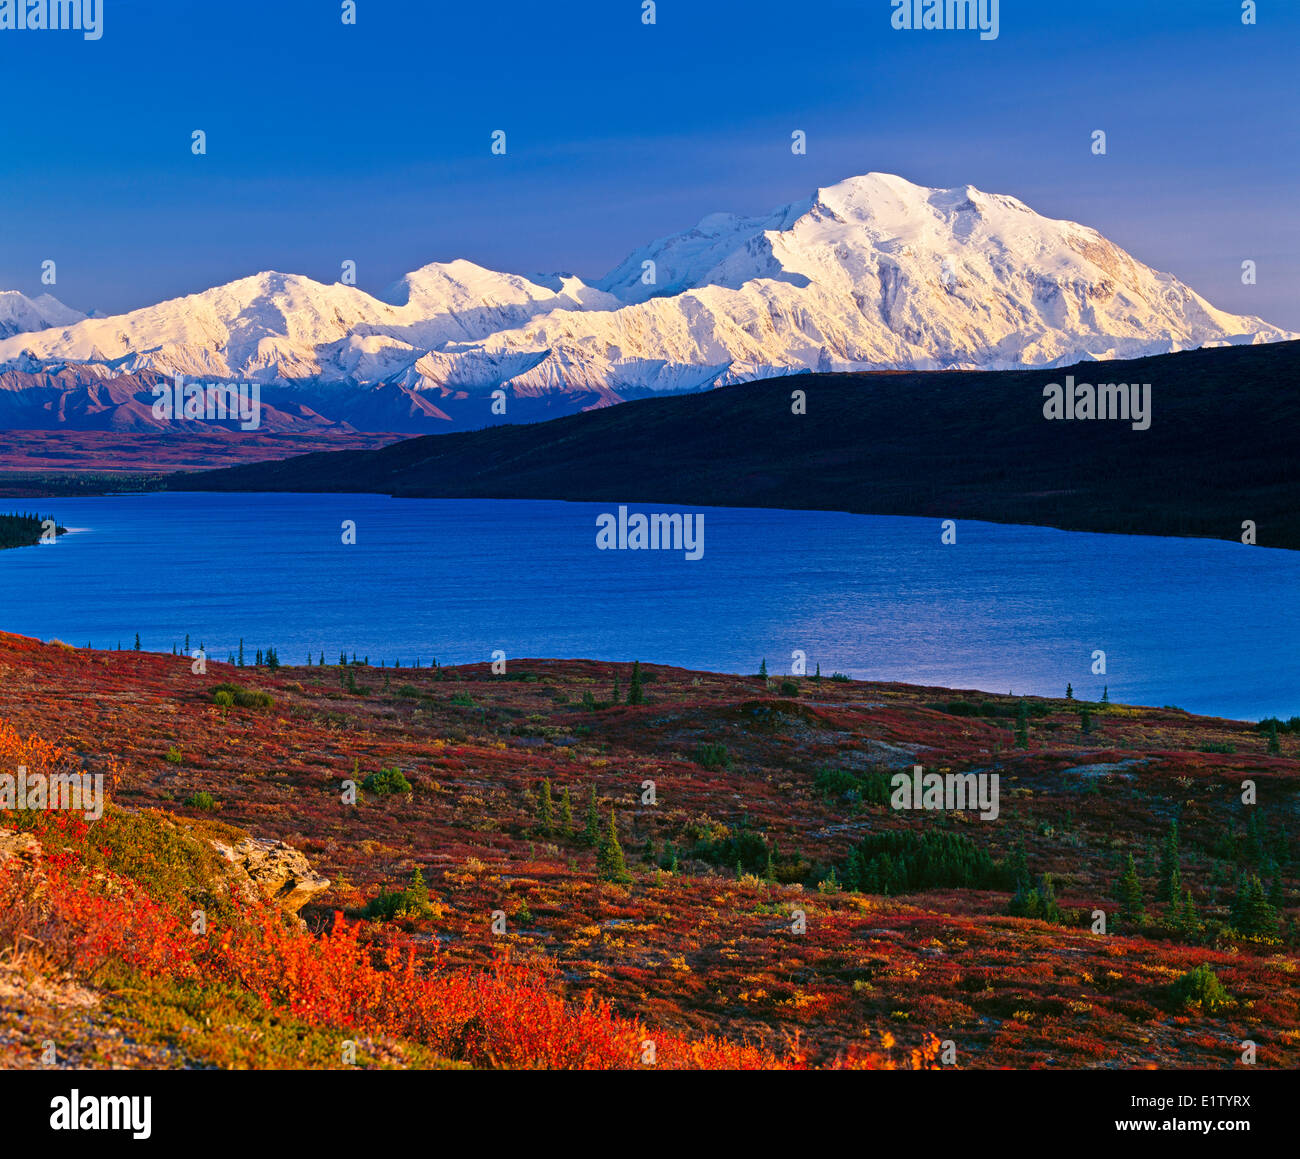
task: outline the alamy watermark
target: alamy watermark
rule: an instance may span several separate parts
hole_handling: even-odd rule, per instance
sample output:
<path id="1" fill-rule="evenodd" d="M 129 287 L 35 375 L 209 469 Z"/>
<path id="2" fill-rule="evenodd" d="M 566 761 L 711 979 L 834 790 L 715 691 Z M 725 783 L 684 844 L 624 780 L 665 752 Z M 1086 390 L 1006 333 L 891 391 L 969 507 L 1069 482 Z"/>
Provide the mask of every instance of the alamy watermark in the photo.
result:
<path id="1" fill-rule="evenodd" d="M 924 773 L 922 765 L 915 765 L 910 775 L 905 772 L 895 773 L 891 779 L 891 807 L 896 810 L 925 809 L 965 810 L 978 808 L 982 820 L 996 820 L 999 814 L 999 795 L 1000 775 L 995 773 Z"/>
<path id="2" fill-rule="evenodd" d="M 50 1102 L 51 1113 L 49 1123 L 51 1130 L 131 1131 L 133 1139 L 144 1140 L 151 1137 L 151 1096 L 114 1096 L 81 1094 L 78 1088 L 71 1088 L 69 1095 L 53 1097 Z"/>
<path id="3" fill-rule="evenodd" d="M 1072 375 L 1066 377 L 1065 384 L 1051 383 L 1043 388 L 1043 415 L 1047 420 L 1104 419 L 1118 419 L 1131 422 L 1133 430 L 1148 430 L 1151 423 L 1151 383 L 1139 384 L 1118 383 L 1102 384 L 1076 383 Z"/>
<path id="4" fill-rule="evenodd" d="M 979 30 L 981 40 L 990 41 L 998 38 L 1000 27 L 999 0 L 891 0 L 891 26 L 897 30 Z"/>
<path id="5" fill-rule="evenodd" d="M 160 420 L 224 421 L 238 419 L 242 430 L 251 431 L 259 429 L 261 422 L 260 383 L 218 383 L 186 383 L 183 375 L 177 375 L 172 384 L 159 383 L 152 388 L 155 399 L 152 409 L 153 417 Z"/>
<path id="6" fill-rule="evenodd" d="M 596 545 L 599 550 L 673 550 L 684 551 L 686 560 L 700 560 L 704 551 L 704 513 L 685 514 L 681 513 L 634 513 L 629 516 L 627 507 L 621 504 L 617 514 L 603 513 L 596 517 L 597 530 Z"/>
<path id="7" fill-rule="evenodd" d="M 75 773 L 56 774 L 48 777 L 40 773 L 29 774 L 25 766 L 18 766 L 17 775 L 0 772 L 0 810 L 61 809 L 83 812 L 86 821 L 94 821 L 102 817 L 104 805 L 103 774 Z"/>
<path id="8" fill-rule="evenodd" d="M 0 31 L 82 31 L 85 40 L 98 41 L 103 35 L 103 0 L 0 0 Z"/>

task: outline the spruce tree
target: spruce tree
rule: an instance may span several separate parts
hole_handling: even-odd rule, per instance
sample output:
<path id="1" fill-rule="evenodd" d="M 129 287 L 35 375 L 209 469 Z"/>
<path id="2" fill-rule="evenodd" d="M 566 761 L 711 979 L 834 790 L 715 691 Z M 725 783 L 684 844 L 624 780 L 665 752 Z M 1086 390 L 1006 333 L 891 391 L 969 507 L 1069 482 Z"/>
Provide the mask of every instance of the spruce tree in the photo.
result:
<path id="1" fill-rule="evenodd" d="M 1037 919 L 1060 924 L 1063 920 L 1063 915 L 1056 900 L 1053 881 L 1050 874 L 1044 874 L 1036 888 L 1026 888 L 1026 883 L 1021 883 L 1010 905 L 1010 912 L 1014 915 Z"/>
<path id="2" fill-rule="evenodd" d="M 1270 720 L 1268 732 L 1268 741 L 1267 750 L 1270 755 L 1280 755 L 1281 751 L 1277 724 L 1277 720 Z"/>
<path id="3" fill-rule="evenodd" d="M 1262 883 L 1257 875 L 1247 875 L 1243 873 L 1239 882 L 1237 894 L 1231 908 L 1231 918 L 1233 926 L 1239 933 L 1250 936 L 1273 937 L 1277 931 L 1277 913 L 1269 903 Z"/>
<path id="4" fill-rule="evenodd" d="M 629 883 L 632 879 L 626 866 L 622 849 L 618 837 L 613 809 L 611 807 L 608 830 L 598 849 L 597 866 L 598 876 L 601 880 L 616 883 Z"/>
<path id="5" fill-rule="evenodd" d="M 562 827 L 566 836 L 572 833 L 573 825 L 573 818 L 570 791 L 566 785 L 562 790 L 560 801 L 560 817 Z"/>
<path id="6" fill-rule="evenodd" d="M 1131 852 L 1127 858 L 1126 868 L 1116 885 L 1115 895 L 1120 903 L 1119 916 L 1125 925 L 1141 925 L 1145 919 L 1142 888 Z"/>
<path id="7" fill-rule="evenodd" d="M 1069 682 L 1067 682 L 1066 697 L 1067 700 L 1073 700 L 1074 696 L 1072 686 Z"/>
<path id="8" fill-rule="evenodd" d="M 627 701 L 627 705 L 640 705 L 644 703 L 644 696 L 639 661 L 634 661 Z"/>
<path id="9" fill-rule="evenodd" d="M 600 838 L 600 828 L 595 786 L 593 786 L 590 793 L 588 808 L 587 812 L 584 839 L 587 844 L 594 847 L 598 846 Z"/>
<path id="10" fill-rule="evenodd" d="M 1104 686 L 1103 695 L 1101 699 L 1101 703 L 1105 704 L 1109 704 L 1108 686 Z"/>

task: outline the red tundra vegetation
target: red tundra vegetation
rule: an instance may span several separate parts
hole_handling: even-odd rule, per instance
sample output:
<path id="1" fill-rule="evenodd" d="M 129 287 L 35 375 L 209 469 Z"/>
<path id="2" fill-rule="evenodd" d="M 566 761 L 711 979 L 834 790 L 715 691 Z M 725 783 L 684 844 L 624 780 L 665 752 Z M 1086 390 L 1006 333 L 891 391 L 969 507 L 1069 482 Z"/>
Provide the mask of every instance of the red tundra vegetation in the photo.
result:
<path id="1" fill-rule="evenodd" d="M 239 667 L 151 653 L 90 651 L 0 634 L 0 771 L 103 773 L 110 804 L 98 821 L 67 811 L 0 811 L 0 1065 L 37 1066 L 45 1041 L 71 1065 L 197 1066 L 806 1067 L 1235 1067 L 1249 1041 L 1263 1067 L 1300 1063 L 1300 992 L 1295 981 L 1296 853 L 1290 833 L 1300 761 L 1295 733 L 1158 709 L 810 678 L 780 681 L 626 664 L 522 659 L 498 677 L 487 668 Z M 329 879 L 296 915 L 237 881 L 223 852 L 251 836 L 286 841 Z M 927 772 L 998 774 L 999 815 L 891 808 L 890 777 L 919 765 Z"/>

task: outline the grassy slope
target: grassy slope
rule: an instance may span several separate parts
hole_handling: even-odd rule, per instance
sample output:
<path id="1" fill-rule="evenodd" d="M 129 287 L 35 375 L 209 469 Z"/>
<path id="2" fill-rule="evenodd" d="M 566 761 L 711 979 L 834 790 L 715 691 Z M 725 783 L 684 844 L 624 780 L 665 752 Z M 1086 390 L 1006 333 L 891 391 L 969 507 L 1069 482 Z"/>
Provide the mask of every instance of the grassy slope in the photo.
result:
<path id="1" fill-rule="evenodd" d="M 370 491 L 411 496 L 536 498 L 826 509 L 1048 525 L 1077 530 L 1239 538 L 1243 519 L 1255 520 L 1261 545 L 1300 548 L 1300 456 L 1296 455 L 1300 400 L 1292 386 L 1300 372 L 1300 342 L 1251 347 L 1232 347 L 1047 371 L 813 375 L 762 381 L 694 395 L 640 401 L 544 423 L 406 440 L 382 450 L 315 455 L 172 479 L 172 487 L 206 490 Z M 1126 422 L 1044 421 L 1042 387 L 1072 373 L 1078 381 L 1152 383 L 1151 429 L 1134 432 Z M 807 414 L 791 414 L 791 390 L 807 391 Z"/>
<path id="2" fill-rule="evenodd" d="M 212 823 L 183 804 L 198 789 L 214 794 L 220 822 L 296 844 L 334 884 L 307 919 L 319 929 L 336 907 L 356 921 L 379 889 L 401 886 L 419 866 L 431 887 L 431 915 L 379 928 L 380 941 L 410 934 L 426 954 L 436 933 L 451 967 L 483 967 L 508 945 L 515 960 L 548 959 L 552 987 L 573 1002 L 589 991 L 666 1033 L 742 1037 L 780 1051 L 797 1038 L 812 1062 L 827 1062 L 871 1033 L 889 1032 L 907 1049 L 931 1034 L 957 1042 L 960 1066 L 1234 1066 L 1240 1039 L 1258 1041 L 1261 1066 L 1300 1065 L 1300 998 L 1294 946 L 1221 935 L 1216 945 L 1168 937 L 1158 927 L 1096 938 L 1083 920 L 1096 906 L 1114 913 L 1113 884 L 1123 858 L 1133 851 L 1152 897 L 1151 853 L 1176 811 L 1182 819 L 1182 873 L 1205 919 L 1225 921 L 1236 874 L 1251 854 L 1224 855 L 1226 835 L 1243 833 L 1240 781 L 1256 781 L 1268 839 L 1289 852 L 1282 873 L 1287 917 L 1298 915 L 1296 848 L 1284 834 L 1296 811 L 1300 737 L 1284 736 L 1279 757 L 1250 726 L 1150 708 L 1095 708 L 1095 733 L 1082 734 L 1076 704 L 1049 701 L 1032 721 L 1029 751 L 1012 748 L 1009 717 L 965 717 L 942 710 L 954 694 L 905 686 L 802 680 L 796 696 L 758 680 L 647 666 L 646 705 L 584 709 L 581 698 L 607 699 L 615 676 L 627 691 L 630 666 L 570 661 L 514 661 L 505 680 L 478 666 L 440 672 L 357 668 L 360 695 L 336 667 L 235 671 L 219 663 L 197 678 L 186 660 L 163 655 L 87 652 L 0 635 L 0 718 L 66 746 L 95 767 L 122 762 L 114 800 L 123 807 Z M 1053 872 L 1061 899 L 1082 924 L 1054 924 L 1009 917 L 1005 891 L 944 889 L 899 898 L 817 892 L 812 884 L 865 833 L 939 825 L 934 815 L 902 815 L 818 789 L 817 769 L 888 770 L 917 760 L 928 769 L 1001 769 L 1002 817 L 993 823 L 958 817 L 949 825 L 1001 857 L 1022 844 L 1034 873 Z M 163 1065 L 330 1065 L 339 1035 L 305 1017 L 276 1021 L 237 988 L 183 991 L 159 982 L 162 993 L 134 984 L 66 1031 L 92 1063 L 111 1059 L 125 1037 Z M 543 778 L 571 791 L 577 828 L 593 789 L 604 820 L 613 808 L 634 880 L 627 888 L 597 882 L 593 852 L 573 832 L 542 832 L 536 796 Z M 737 878 L 733 867 L 689 856 L 697 841 L 751 831 L 777 844 L 783 885 Z M 1170 1000 L 1172 979 L 1204 960 L 1220 975 L 1237 1005 L 1210 1015 Z M 402 770 L 414 792 L 340 805 L 341 782 L 391 766 Z M 209 701 L 212 686 L 231 678 L 274 694 L 273 709 L 220 709 Z M 369 1065 L 431 1065 L 457 1053 L 403 1041 L 365 1055 Z M 0 986 L 0 1042 L 29 1039 L 40 1026 L 5 1004 Z M 674 842 L 682 873 L 658 873 L 642 854 Z M 707 770 L 694 759 L 703 740 L 725 745 L 731 765 Z M 181 876 L 157 887 L 164 897 L 192 893 Z M 658 805 L 639 805 L 643 780 L 656 781 Z M 494 937 L 489 915 L 505 910 L 510 933 Z M 794 907 L 807 912 L 807 934 L 789 932 Z M 1009 712 L 1007 698 L 968 696 Z M 88 1049 L 90 1029 L 110 1046 Z"/>

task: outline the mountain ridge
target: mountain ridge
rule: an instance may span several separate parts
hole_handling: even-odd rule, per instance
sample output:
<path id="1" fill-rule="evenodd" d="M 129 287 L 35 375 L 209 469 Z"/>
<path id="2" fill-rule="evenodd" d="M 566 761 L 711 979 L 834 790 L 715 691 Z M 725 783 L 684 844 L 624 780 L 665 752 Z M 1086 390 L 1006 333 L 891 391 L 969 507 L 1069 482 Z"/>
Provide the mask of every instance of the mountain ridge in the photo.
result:
<path id="1" fill-rule="evenodd" d="M 1300 337 L 1259 318 L 1222 312 L 1172 275 L 1152 270 L 1087 225 L 1040 216 L 1018 199 L 965 186 L 934 190 L 888 174 L 870 173 L 827 186 L 762 216 L 710 214 L 690 229 L 648 243 L 592 284 L 572 274 L 517 276 L 458 260 L 425 264 L 375 296 L 354 286 L 269 271 L 112 317 L 83 318 L 0 339 L 0 425 L 12 422 L 4 393 L 32 386 L 15 376 L 70 373 L 77 381 L 156 375 L 254 382 L 298 395 L 298 405 L 338 423 L 366 412 L 387 431 L 490 425 L 494 392 L 503 392 L 507 404 L 543 399 L 572 412 L 651 393 L 695 391 L 793 373 L 892 370 L 992 370 L 1144 356 L 1210 346 L 1265 343 Z M 366 392 L 380 392 L 370 404 L 355 403 Z"/>

